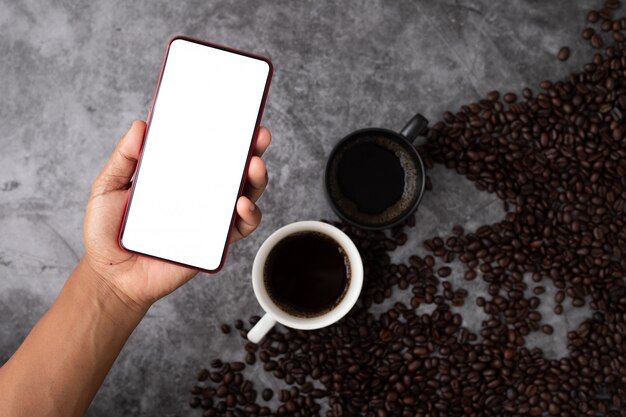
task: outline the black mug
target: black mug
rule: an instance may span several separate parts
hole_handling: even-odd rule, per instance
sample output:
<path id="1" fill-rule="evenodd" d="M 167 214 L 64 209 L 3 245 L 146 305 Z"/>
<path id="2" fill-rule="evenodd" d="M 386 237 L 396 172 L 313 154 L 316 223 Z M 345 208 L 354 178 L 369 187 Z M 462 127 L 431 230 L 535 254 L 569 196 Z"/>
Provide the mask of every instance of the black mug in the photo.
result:
<path id="1" fill-rule="evenodd" d="M 389 228 L 401 223 L 416 210 L 423 196 L 426 176 L 423 162 L 414 144 L 419 135 L 425 132 L 429 121 L 420 114 L 416 114 L 399 133 L 383 128 L 366 128 L 351 133 L 338 142 L 329 155 L 325 171 L 325 185 L 327 200 L 336 214 L 346 222 L 360 228 L 372 230 L 379 230 Z"/>

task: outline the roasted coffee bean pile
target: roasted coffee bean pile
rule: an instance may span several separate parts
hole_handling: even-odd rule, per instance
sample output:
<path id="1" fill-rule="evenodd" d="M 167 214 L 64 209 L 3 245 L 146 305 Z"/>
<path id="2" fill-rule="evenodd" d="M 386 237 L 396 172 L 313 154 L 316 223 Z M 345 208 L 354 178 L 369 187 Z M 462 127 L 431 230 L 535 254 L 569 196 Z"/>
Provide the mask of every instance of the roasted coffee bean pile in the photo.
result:
<path id="1" fill-rule="evenodd" d="M 470 232 L 456 225 L 448 236 L 434 237 L 422 243 L 429 256 L 412 255 L 407 264 L 392 264 L 389 252 L 405 244 L 416 218 L 387 232 L 366 232 L 336 223 L 353 238 L 365 262 L 365 286 L 359 303 L 348 316 L 333 326 L 316 331 L 274 330 L 259 345 L 245 344 L 241 362 L 224 363 L 217 359 L 199 373 L 189 404 L 204 416 L 357 416 L 541 416 L 626 416 L 626 292 L 624 287 L 626 238 L 624 207 L 626 199 L 626 44 L 623 32 L 626 20 L 613 17 L 619 2 L 608 1 L 602 9 L 588 13 L 589 25 L 581 35 L 594 48 L 607 47 L 593 55 L 593 61 L 563 81 L 541 81 L 539 93 L 524 88 L 521 102 L 514 93 L 491 92 L 482 100 L 462 107 L 458 113 L 448 113 L 428 131 L 428 142 L 421 150 L 429 167 L 438 162 L 473 181 L 477 189 L 497 194 L 507 210 L 505 219 Z M 592 308 L 594 314 L 568 334 L 568 355 L 559 359 L 547 359 L 541 350 L 525 348 L 525 337 L 532 332 L 553 333 L 537 310 L 547 286 L 556 288 L 554 314 L 562 314 L 565 302 Z M 457 259 L 465 266 L 465 280 L 483 280 L 488 286 L 488 297 L 468 297 L 467 291 L 446 281 L 453 271 L 445 264 Z M 287 388 L 275 393 L 267 388 L 259 392 L 241 371 L 260 360 L 264 371 L 283 381 Z M 451 309 L 467 302 L 476 303 L 488 316 L 477 335 L 463 326 L 463 319 Z M 378 317 L 369 308 L 389 298 L 396 289 L 407 289 L 406 303 L 398 303 Z M 232 326 L 244 337 L 249 326 L 238 319 Z M 431 313 L 419 313 L 421 304 L 435 307 Z M 563 48 L 557 58 L 566 60 L 571 52 Z M 232 332 L 226 324 L 221 331 Z"/>

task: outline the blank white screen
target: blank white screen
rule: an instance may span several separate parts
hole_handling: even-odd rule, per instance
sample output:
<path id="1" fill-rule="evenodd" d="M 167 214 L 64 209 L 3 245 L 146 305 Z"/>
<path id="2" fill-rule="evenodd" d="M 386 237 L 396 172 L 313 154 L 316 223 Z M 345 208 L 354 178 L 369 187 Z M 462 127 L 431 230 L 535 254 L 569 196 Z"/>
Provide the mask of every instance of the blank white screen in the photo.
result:
<path id="1" fill-rule="evenodd" d="M 140 163 L 122 237 L 122 244 L 126 249 L 207 270 L 213 270 L 219 267 L 227 239 L 232 216 L 270 69 L 268 62 L 177 38 L 170 45 Z"/>

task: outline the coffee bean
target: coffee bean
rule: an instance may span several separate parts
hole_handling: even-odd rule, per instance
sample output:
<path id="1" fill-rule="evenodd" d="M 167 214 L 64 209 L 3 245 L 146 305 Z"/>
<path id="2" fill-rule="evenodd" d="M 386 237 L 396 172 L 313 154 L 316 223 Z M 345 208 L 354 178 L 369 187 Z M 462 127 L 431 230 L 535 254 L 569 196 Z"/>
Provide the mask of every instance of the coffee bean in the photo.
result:
<path id="1" fill-rule="evenodd" d="M 451 273 L 452 272 L 451 268 L 447 267 L 442 267 L 438 269 L 438 275 L 442 277 L 448 277 Z"/>
<path id="2" fill-rule="evenodd" d="M 563 47 L 559 50 L 558 55 L 558 59 L 561 61 L 566 61 L 570 56 L 570 49 L 567 47 Z"/>
<path id="3" fill-rule="evenodd" d="M 491 101 L 496 101 L 499 99 L 500 95 L 500 93 L 499 92 L 494 90 L 495 91 L 492 91 L 487 94 L 487 99 Z"/>
<path id="4" fill-rule="evenodd" d="M 477 276 L 477 275 L 476 271 L 472 270 L 468 270 L 464 275 L 465 280 L 470 281 L 474 280 Z"/>
<path id="5" fill-rule="evenodd" d="M 594 29 L 592 28 L 585 28 L 582 32 L 582 38 L 585 40 L 590 40 L 591 38 L 595 33 Z"/>
<path id="6" fill-rule="evenodd" d="M 406 396 L 402 398 L 402 400 L 403 404 L 409 406 L 415 404 L 415 398 L 412 396 Z"/>
<path id="7" fill-rule="evenodd" d="M 516 95 L 513 93 L 506 93 L 504 96 L 504 100 L 505 102 L 510 104 L 515 102 L 517 99 Z"/>
<path id="8" fill-rule="evenodd" d="M 407 242 L 408 238 L 408 236 L 404 233 L 400 233 L 396 238 L 395 242 L 398 246 L 402 246 L 403 245 Z"/>
<path id="9" fill-rule="evenodd" d="M 211 398 L 215 396 L 216 394 L 216 389 L 211 387 L 207 388 L 206 388 L 202 391 L 202 395 L 206 398 Z"/>
<path id="10" fill-rule="evenodd" d="M 463 227 L 459 225 L 455 225 L 452 230 L 452 231 L 455 235 L 460 236 L 464 234 L 464 229 Z"/>
<path id="11" fill-rule="evenodd" d="M 225 373 L 223 377 L 223 380 L 224 384 L 229 384 L 234 381 L 235 377 L 235 375 L 234 373 L 229 371 L 230 372 Z"/>
<path id="12" fill-rule="evenodd" d="M 507 349 L 504 351 L 504 355 L 503 355 L 506 360 L 510 360 L 514 358 L 515 356 L 515 350 L 513 349 Z"/>
<path id="13" fill-rule="evenodd" d="M 204 381 L 208 379 L 209 375 L 209 371 L 206 369 L 201 369 L 198 374 L 197 376 L 197 380 L 200 381 Z"/>
<path id="14" fill-rule="evenodd" d="M 384 242 L 384 243 L 386 250 L 391 251 L 395 250 L 396 246 L 397 247 L 396 243 L 392 240 L 390 239 L 386 239 Z"/>
<path id="15" fill-rule="evenodd" d="M 200 405 L 202 409 L 207 410 L 207 409 L 211 409 L 213 405 L 213 399 L 211 398 L 203 398 Z"/>
<path id="16" fill-rule="evenodd" d="M 555 415 L 555 416 L 560 414 L 560 408 L 558 404 L 554 403 L 550 403 L 549 406 L 548 410 L 550 415 Z"/>
<path id="17" fill-rule="evenodd" d="M 602 47 L 603 45 L 603 41 L 600 35 L 596 34 L 593 34 L 590 39 L 592 47 L 596 49 L 598 49 Z"/>
<path id="18" fill-rule="evenodd" d="M 229 334 L 231 330 L 230 326 L 227 324 L 222 324 L 220 327 L 221 332 L 224 334 Z"/>
<path id="19" fill-rule="evenodd" d="M 264 388 L 262 392 L 262 397 L 264 401 L 270 401 L 274 394 L 273 390 L 272 390 L 268 388 Z"/>
<path id="20" fill-rule="evenodd" d="M 594 320 L 600 323 L 604 323 L 605 317 L 603 313 L 601 312 L 594 312 L 593 317 Z"/>
<path id="21" fill-rule="evenodd" d="M 557 304 L 561 304 L 564 301 L 565 297 L 565 292 L 563 291 L 558 291 L 555 295 L 555 301 Z"/>
<path id="22" fill-rule="evenodd" d="M 231 362 L 230 365 L 230 369 L 236 372 L 243 370 L 245 368 L 245 364 L 242 362 Z"/>

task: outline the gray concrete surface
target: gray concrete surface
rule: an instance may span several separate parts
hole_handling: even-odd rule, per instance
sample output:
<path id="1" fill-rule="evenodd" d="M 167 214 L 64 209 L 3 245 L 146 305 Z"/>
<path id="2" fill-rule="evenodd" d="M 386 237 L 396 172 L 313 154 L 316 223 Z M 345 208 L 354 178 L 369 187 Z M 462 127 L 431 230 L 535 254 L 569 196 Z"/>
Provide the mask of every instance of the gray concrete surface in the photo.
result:
<path id="1" fill-rule="evenodd" d="M 0 287 L 0 365 L 13 353 L 34 323 L 52 303 L 61 286 L 83 252 L 82 223 L 89 186 L 113 148 L 115 142 L 135 118 L 146 117 L 166 43 L 173 34 L 184 34 L 267 55 L 277 67 L 264 119 L 275 137 L 267 156 L 271 183 L 260 204 L 264 212 L 263 224 L 254 236 L 233 246 L 226 267 L 218 276 L 202 275 L 154 306 L 128 343 L 90 409 L 89 416 L 148 416 L 187 415 L 188 392 L 197 369 L 215 355 L 240 357 L 238 336 L 225 337 L 216 331 L 219 322 L 260 313 L 248 279 L 255 251 L 273 230 L 292 221 L 334 217 L 324 201 L 320 176 L 326 156 L 337 139 L 358 127 L 379 126 L 398 129 L 418 110 L 435 122 L 446 109 L 455 110 L 495 88 L 519 92 L 523 86 L 536 87 L 543 78 L 559 79 L 592 58 L 579 36 L 587 8 L 600 2 L 545 1 L 361 1 L 357 2 L 233 1 L 154 1 L 0 0 Z M 427 194 L 419 211 L 418 223 L 407 248 L 460 222 L 469 229 L 502 218 L 502 206 L 493 196 L 476 191 L 468 181 L 439 166 L 430 172 L 435 190 Z M 578 308 L 559 319 L 543 314 L 558 327 L 553 336 L 537 336 L 528 342 L 542 347 L 551 358 L 565 355 L 565 332 L 586 314 Z M 479 328 L 482 315 L 471 302 L 462 309 L 467 327 Z M 573 58 L 563 64 L 554 57 L 559 47 L 570 44 Z M 470 287 L 470 300 L 484 290 L 477 283 Z M 401 260 L 407 252 L 395 254 Z"/>

